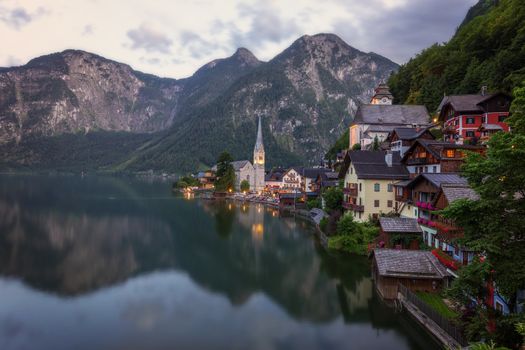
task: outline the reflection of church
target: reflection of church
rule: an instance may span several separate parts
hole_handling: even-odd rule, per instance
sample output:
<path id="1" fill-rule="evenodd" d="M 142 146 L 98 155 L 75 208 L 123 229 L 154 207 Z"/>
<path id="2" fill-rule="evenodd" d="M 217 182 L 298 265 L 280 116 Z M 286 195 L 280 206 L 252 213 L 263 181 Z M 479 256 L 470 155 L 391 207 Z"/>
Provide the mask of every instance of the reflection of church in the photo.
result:
<path id="1" fill-rule="evenodd" d="M 234 167 L 235 175 L 235 187 L 236 191 L 240 191 L 240 183 L 245 180 L 250 184 L 250 191 L 256 191 L 258 192 L 263 190 L 265 185 L 264 179 L 265 175 L 265 154 L 262 135 L 261 119 L 259 116 L 258 125 L 257 136 L 253 154 L 253 164 L 246 160 L 232 162 L 232 166 Z"/>

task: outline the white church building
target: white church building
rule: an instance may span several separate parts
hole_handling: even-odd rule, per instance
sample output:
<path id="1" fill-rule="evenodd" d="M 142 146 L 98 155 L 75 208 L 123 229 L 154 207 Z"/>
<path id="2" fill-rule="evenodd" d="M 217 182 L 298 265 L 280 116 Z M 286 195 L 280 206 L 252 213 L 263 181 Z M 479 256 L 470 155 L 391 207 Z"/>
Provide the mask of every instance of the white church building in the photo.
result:
<path id="1" fill-rule="evenodd" d="M 235 161 L 231 163 L 235 172 L 235 190 L 240 192 L 240 183 L 245 180 L 250 184 L 250 191 L 254 191 L 258 192 L 264 190 L 265 184 L 265 154 L 263 142 L 261 123 L 261 119 L 259 116 L 258 125 L 257 136 L 253 154 L 253 164 L 248 160 Z"/>

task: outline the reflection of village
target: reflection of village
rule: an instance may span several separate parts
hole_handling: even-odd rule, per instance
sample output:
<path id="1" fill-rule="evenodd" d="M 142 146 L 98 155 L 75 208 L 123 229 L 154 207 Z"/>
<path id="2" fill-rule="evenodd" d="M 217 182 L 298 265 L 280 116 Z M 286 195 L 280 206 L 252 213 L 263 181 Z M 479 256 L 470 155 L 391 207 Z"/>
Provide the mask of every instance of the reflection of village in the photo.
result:
<path id="1" fill-rule="evenodd" d="M 51 208 L 37 198 L 43 198 L 59 179 L 53 180 L 46 184 L 33 184 L 28 179 L 20 188 L 30 188 L 33 197 L 14 196 L 0 202 L 0 210 L 5 214 L 0 219 L 0 230 L 6 233 L 0 236 L 0 275 L 18 278 L 31 287 L 64 297 L 78 296 L 119 284 L 129 279 L 161 270 L 183 271 L 201 288 L 224 295 L 236 306 L 244 305 L 255 293 L 263 293 L 279 305 L 294 319 L 325 323 L 342 318 L 349 322 L 369 322 L 373 312 L 384 312 L 369 310 L 374 297 L 367 259 L 359 259 L 343 264 L 304 236 L 314 236 L 310 226 L 305 222 L 283 214 L 276 209 L 262 205 L 247 203 L 173 200 L 169 202 L 148 202 L 147 210 L 142 206 L 133 187 L 123 182 L 115 183 L 114 179 L 104 184 L 116 189 L 113 197 L 118 198 L 124 194 L 133 200 L 126 201 L 126 210 L 109 202 L 114 200 L 105 199 L 93 206 L 83 206 L 79 201 L 75 206 Z M 178 213 L 181 217 L 172 217 L 172 213 Z M 87 193 L 76 193 L 81 197 Z"/>

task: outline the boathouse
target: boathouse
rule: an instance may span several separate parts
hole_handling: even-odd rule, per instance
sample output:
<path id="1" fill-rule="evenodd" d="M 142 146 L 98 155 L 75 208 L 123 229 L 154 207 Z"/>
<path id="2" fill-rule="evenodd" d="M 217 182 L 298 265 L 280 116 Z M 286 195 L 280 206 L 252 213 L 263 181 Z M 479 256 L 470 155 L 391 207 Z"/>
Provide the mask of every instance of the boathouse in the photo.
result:
<path id="1" fill-rule="evenodd" d="M 439 292 L 447 285 L 448 279 L 448 275 L 445 268 L 430 251 L 408 250 L 380 249 L 373 250 L 373 277 L 378 291 L 383 298 L 389 300 L 397 299 L 398 284 L 402 284 L 413 292 L 421 291 L 430 292 Z"/>
<path id="2" fill-rule="evenodd" d="M 376 241 L 380 247 L 394 247 L 397 249 L 412 249 L 416 250 L 419 249 L 419 242 L 422 235 L 422 231 L 416 219 L 412 218 L 396 217 L 379 217 L 380 229 L 380 233 Z"/>

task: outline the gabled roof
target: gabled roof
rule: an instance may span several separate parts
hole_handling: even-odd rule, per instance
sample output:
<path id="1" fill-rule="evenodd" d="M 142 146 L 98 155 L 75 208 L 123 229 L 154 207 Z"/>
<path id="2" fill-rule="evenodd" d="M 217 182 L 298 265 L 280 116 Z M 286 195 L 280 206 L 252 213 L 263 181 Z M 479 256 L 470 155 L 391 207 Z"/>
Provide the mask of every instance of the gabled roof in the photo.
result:
<path id="1" fill-rule="evenodd" d="M 442 191 L 449 204 L 459 199 L 479 200 L 479 196 L 470 186 L 461 184 L 462 185 L 456 184 L 444 183 L 446 184 L 442 184 Z"/>
<path id="2" fill-rule="evenodd" d="M 418 279 L 442 279 L 446 277 L 447 273 L 445 268 L 430 251 L 410 250 L 375 249 L 373 254 L 378 270 L 379 276 Z"/>
<path id="3" fill-rule="evenodd" d="M 476 94 L 454 95 L 444 96 L 440 104 L 437 109 L 440 114 L 445 106 L 450 105 L 457 112 L 477 112 L 481 113 L 485 111 L 482 106 L 482 103 L 487 101 L 499 95 L 504 95 L 510 99 L 511 97 L 509 95 L 502 93 L 483 94 Z"/>
<path id="4" fill-rule="evenodd" d="M 417 222 L 417 219 L 412 218 L 392 217 L 380 217 L 379 220 L 382 231 L 386 232 L 399 233 L 421 233 L 422 231 L 420 227 Z"/>
<path id="5" fill-rule="evenodd" d="M 468 182 L 466 178 L 462 177 L 458 174 L 454 173 L 422 173 L 413 179 L 407 186 L 408 187 L 412 188 L 419 182 L 423 180 L 427 180 L 435 187 L 439 189 L 443 184 L 466 185 L 468 185 Z"/>
<path id="6" fill-rule="evenodd" d="M 409 174 L 405 167 L 400 162 L 400 157 L 398 152 L 392 152 L 392 164 L 390 167 L 386 162 L 385 157 L 387 153 L 382 151 L 349 151 L 346 156 L 343 165 L 340 170 L 339 175 L 343 179 L 350 165 L 353 164 L 358 178 L 363 179 L 407 179 Z"/>
<path id="7" fill-rule="evenodd" d="M 352 124 L 391 124 L 400 126 L 407 125 L 429 125 L 430 116 L 425 106 L 421 105 L 378 105 L 368 104 L 359 106 Z"/>
<path id="8" fill-rule="evenodd" d="M 302 171 L 301 176 L 303 176 L 307 178 L 315 179 L 320 174 L 332 172 L 332 170 L 328 168 L 303 168 Z"/>
<path id="9" fill-rule="evenodd" d="M 243 168 L 247 165 L 251 165 L 251 162 L 247 160 L 242 160 L 238 161 L 235 161 L 231 162 L 231 164 L 236 172 Z"/>
<path id="10" fill-rule="evenodd" d="M 435 139 L 434 135 L 429 131 L 430 127 L 422 128 L 399 127 L 394 128 L 390 135 L 389 135 L 388 139 L 391 139 L 394 133 L 397 135 L 400 140 L 404 140 L 409 141 L 414 140 L 419 138 L 426 133 L 427 133 L 432 136 L 432 139 Z"/>
<path id="11" fill-rule="evenodd" d="M 445 149 L 454 149 L 475 150 L 485 149 L 483 146 L 470 145 L 466 145 L 456 144 L 451 142 L 441 141 L 422 139 L 417 139 L 410 147 L 405 153 L 400 162 L 404 162 L 410 155 L 419 144 L 424 148 L 430 153 L 438 160 L 442 160 L 442 151 Z"/>

